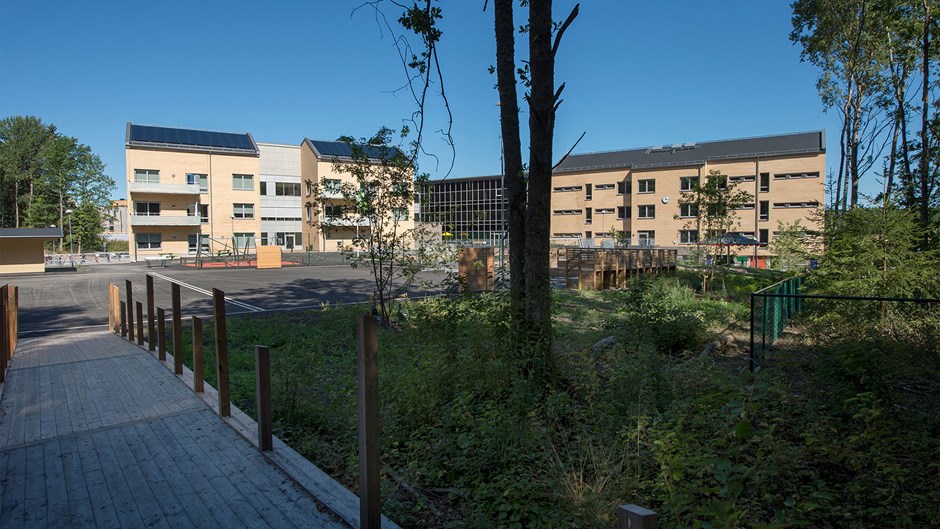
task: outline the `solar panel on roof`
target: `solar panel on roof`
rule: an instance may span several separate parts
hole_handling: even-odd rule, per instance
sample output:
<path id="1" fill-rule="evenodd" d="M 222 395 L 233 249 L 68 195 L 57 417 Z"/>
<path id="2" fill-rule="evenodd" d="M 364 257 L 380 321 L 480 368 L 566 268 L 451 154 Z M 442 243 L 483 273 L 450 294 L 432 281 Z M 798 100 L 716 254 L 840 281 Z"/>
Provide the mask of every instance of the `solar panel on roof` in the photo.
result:
<path id="1" fill-rule="evenodd" d="M 131 125 L 131 133 L 130 140 L 135 141 L 176 145 L 185 145 L 238 149 L 255 150 L 248 134 L 215 132 L 185 129 L 137 125 Z"/>

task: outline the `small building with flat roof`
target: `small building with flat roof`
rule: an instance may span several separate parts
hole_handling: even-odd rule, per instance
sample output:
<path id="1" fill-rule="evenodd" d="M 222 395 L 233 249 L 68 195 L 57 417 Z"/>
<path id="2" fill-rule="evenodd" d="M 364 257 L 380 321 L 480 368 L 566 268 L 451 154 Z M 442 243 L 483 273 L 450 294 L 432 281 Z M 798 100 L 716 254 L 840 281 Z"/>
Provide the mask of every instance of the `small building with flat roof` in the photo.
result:
<path id="1" fill-rule="evenodd" d="M 8 228 L 0 230 L 0 274 L 45 272 L 44 242 L 51 240 L 57 240 L 63 238 L 63 230 L 59 228 Z"/>

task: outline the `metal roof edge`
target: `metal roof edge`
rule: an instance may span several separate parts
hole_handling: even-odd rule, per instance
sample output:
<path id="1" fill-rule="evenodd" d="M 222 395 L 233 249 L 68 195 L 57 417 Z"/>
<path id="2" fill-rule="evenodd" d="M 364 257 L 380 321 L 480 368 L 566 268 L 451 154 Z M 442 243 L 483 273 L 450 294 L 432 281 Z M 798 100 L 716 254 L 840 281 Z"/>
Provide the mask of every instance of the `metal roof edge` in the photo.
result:
<path id="1" fill-rule="evenodd" d="M 128 141 L 125 148 L 138 148 L 150 150 L 167 150 L 183 152 L 195 152 L 215 154 L 221 154 L 238 155 L 260 157 L 260 151 L 256 149 L 242 149 L 195 145 L 172 144 L 156 142 Z"/>

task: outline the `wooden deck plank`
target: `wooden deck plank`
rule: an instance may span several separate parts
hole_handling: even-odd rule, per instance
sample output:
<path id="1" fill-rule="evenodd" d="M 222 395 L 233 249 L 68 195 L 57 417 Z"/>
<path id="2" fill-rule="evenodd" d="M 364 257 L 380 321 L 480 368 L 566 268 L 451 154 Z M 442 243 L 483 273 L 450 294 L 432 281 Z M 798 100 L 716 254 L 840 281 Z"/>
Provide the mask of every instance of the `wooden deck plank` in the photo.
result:
<path id="1" fill-rule="evenodd" d="M 25 527 L 35 527 L 44 526 L 46 521 L 46 482 L 47 478 L 44 473 L 44 450 L 42 445 L 31 445 L 26 448 L 25 460 L 18 463 L 27 465 L 28 478 L 26 482 L 23 522 Z"/>
<path id="2" fill-rule="evenodd" d="M 90 499 L 77 443 L 73 437 L 66 437 L 59 441 L 64 480 L 66 487 L 70 520 L 74 527 L 91 527 L 95 525 L 95 518 Z"/>
<path id="3" fill-rule="evenodd" d="M 3 503 L 0 507 L 0 517 L 4 522 L 4 526 L 10 529 L 16 529 L 24 526 L 25 504 L 27 481 L 25 460 L 27 456 L 27 451 L 25 447 L 5 450 L 7 457 L 3 478 L 0 482 L 4 489 Z"/>
<path id="4" fill-rule="evenodd" d="M 57 439 L 43 444 L 45 469 L 44 467 L 46 506 L 46 518 L 48 528 L 70 527 L 71 523 L 67 486 L 67 478 L 63 464 L 62 447 Z"/>
<path id="5" fill-rule="evenodd" d="M 146 479 L 141 468 L 128 447 L 121 428 L 114 428 L 104 431 L 110 444 L 116 467 L 122 474 L 121 478 L 127 483 L 127 487 L 132 494 L 133 502 L 143 522 L 142 526 L 169 529 L 169 525 L 166 521 L 162 511 L 153 492 L 153 484 Z"/>
<path id="6" fill-rule="evenodd" d="M 121 527 L 121 522 L 114 503 L 110 495 L 104 473 L 92 439 L 90 435 L 82 435 L 75 439 L 82 469 L 86 488 L 89 497 L 96 527 Z"/>
<path id="7" fill-rule="evenodd" d="M 201 467 L 191 458 L 188 448 L 177 439 L 163 421 L 153 421 L 146 424 L 156 437 L 156 442 L 152 445 L 156 451 L 162 449 L 174 455 L 175 469 L 183 478 L 183 482 L 177 482 L 180 486 L 179 493 L 188 497 L 190 491 L 207 506 L 207 511 L 218 524 L 220 528 L 239 527 L 244 525 L 224 497 L 206 480 Z"/>
<path id="8" fill-rule="evenodd" d="M 138 504 L 135 498 L 139 492 L 136 488 L 137 483 L 130 483 L 126 480 L 122 469 L 118 461 L 108 436 L 107 430 L 91 432 L 91 438 L 99 459 L 109 498 L 114 504 L 122 527 L 145 527 L 143 518 L 138 508 Z"/>

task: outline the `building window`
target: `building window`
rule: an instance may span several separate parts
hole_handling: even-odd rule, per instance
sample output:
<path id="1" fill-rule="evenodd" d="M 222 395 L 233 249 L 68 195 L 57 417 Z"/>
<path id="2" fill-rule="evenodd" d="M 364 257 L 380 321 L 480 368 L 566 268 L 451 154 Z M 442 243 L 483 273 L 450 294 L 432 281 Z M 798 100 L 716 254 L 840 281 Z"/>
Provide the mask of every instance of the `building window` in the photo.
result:
<path id="1" fill-rule="evenodd" d="M 680 177 L 680 192 L 694 191 L 698 186 L 699 182 L 699 178 L 696 176 L 689 176 L 685 177 Z"/>
<path id="2" fill-rule="evenodd" d="M 759 201 L 759 221 L 769 221 L 769 201 Z"/>
<path id="3" fill-rule="evenodd" d="M 759 236 L 759 241 L 763 244 L 767 244 L 769 241 L 769 233 L 768 229 L 760 229 L 758 230 Z"/>
<path id="4" fill-rule="evenodd" d="M 394 220 L 399 221 L 403 221 L 408 220 L 409 216 L 408 208 L 393 208 L 393 216 Z"/>
<path id="5" fill-rule="evenodd" d="M 610 184 L 599 184 L 594 186 L 595 191 L 596 190 L 609 190 L 614 188 L 614 184 L 612 183 L 608 183 Z"/>
<path id="6" fill-rule="evenodd" d="M 679 230 L 680 239 L 680 243 L 687 244 L 696 244 L 699 240 L 699 234 L 697 230 Z"/>
<path id="7" fill-rule="evenodd" d="M 631 183 L 628 181 L 622 181 L 617 183 L 617 193 L 621 195 L 627 194 L 631 194 Z"/>
<path id="8" fill-rule="evenodd" d="M 638 205 L 638 219 L 651 219 L 655 218 L 655 205 Z"/>
<path id="9" fill-rule="evenodd" d="M 593 234 L 592 231 L 585 231 L 584 233 L 585 235 L 583 236 L 587 239 L 589 239 L 593 238 Z"/>
<path id="10" fill-rule="evenodd" d="M 326 205 L 324 208 L 324 213 L 326 217 L 331 218 L 337 218 L 343 216 L 343 205 Z"/>
<path id="11" fill-rule="evenodd" d="M 254 219 L 254 204 L 248 203 L 234 203 L 233 206 L 233 215 L 235 219 Z"/>
<path id="12" fill-rule="evenodd" d="M 140 183 L 151 183 L 155 184 L 159 183 L 159 170 L 135 169 L 135 182 Z"/>
<path id="13" fill-rule="evenodd" d="M 585 208 L 585 224 L 591 224 L 592 222 L 592 208 Z"/>
<path id="14" fill-rule="evenodd" d="M 683 203 L 678 206 L 680 211 L 679 216 L 685 218 L 690 218 L 698 216 L 698 205 L 693 203 Z"/>
<path id="15" fill-rule="evenodd" d="M 200 222 L 204 224 L 209 223 L 208 204 L 195 204 L 187 206 L 187 214 L 190 216 L 194 216 L 198 213 L 200 217 Z"/>
<path id="16" fill-rule="evenodd" d="M 614 208 L 595 208 L 595 213 L 600 215 L 603 214 L 611 214 L 614 212 Z"/>
<path id="17" fill-rule="evenodd" d="M 818 202 L 813 201 L 811 202 L 774 202 L 774 209 L 783 208 L 818 208 Z"/>
<path id="18" fill-rule="evenodd" d="M 275 196 L 301 196 L 300 183 L 275 182 Z"/>
<path id="19" fill-rule="evenodd" d="M 161 209 L 159 202 L 135 202 L 135 211 L 137 215 L 144 216 L 159 216 Z"/>
<path id="20" fill-rule="evenodd" d="M 558 215 L 580 215 L 583 211 L 579 209 L 568 209 L 566 210 L 555 210 L 554 209 L 553 214 Z"/>
<path id="21" fill-rule="evenodd" d="M 208 235 L 188 235 L 188 252 L 191 254 L 196 254 L 198 249 L 197 246 L 197 237 L 201 238 L 202 244 L 201 253 L 206 254 L 210 253 L 210 241 Z"/>
<path id="22" fill-rule="evenodd" d="M 818 178 L 820 174 L 819 172 L 797 172 L 795 173 L 780 173 L 774 174 L 774 179 L 799 179 L 814 178 Z"/>
<path id="23" fill-rule="evenodd" d="M 585 200 L 592 200 L 592 184 L 590 183 L 586 183 L 585 186 Z"/>
<path id="24" fill-rule="evenodd" d="M 745 182 L 755 182 L 755 175 L 745 175 L 743 176 L 733 176 L 729 177 L 730 182 L 737 184 Z"/>
<path id="25" fill-rule="evenodd" d="M 759 192 L 769 192 L 770 188 L 770 173 L 760 173 Z"/>
<path id="26" fill-rule="evenodd" d="M 727 189 L 728 181 L 728 177 L 725 175 L 718 174 L 720 175 L 712 175 L 708 177 L 709 182 L 715 182 L 715 187 L 719 190 L 723 190 Z"/>
<path id="27" fill-rule="evenodd" d="M 627 216 L 629 211 L 627 207 L 625 206 L 618 206 L 617 209 L 617 219 L 619 220 L 623 219 L 628 218 Z"/>
<path id="28" fill-rule="evenodd" d="M 642 179 L 638 181 L 638 193 L 655 193 L 655 179 Z"/>
<path id="29" fill-rule="evenodd" d="M 642 230 L 637 232 L 637 240 L 639 246 L 655 246 L 655 230 Z"/>
<path id="30" fill-rule="evenodd" d="M 312 218 L 312 206 L 308 204 L 305 208 L 305 212 L 306 220 L 307 222 L 311 222 Z"/>
<path id="31" fill-rule="evenodd" d="M 236 249 L 241 249 L 252 248 L 255 246 L 254 239 L 254 233 L 234 233 L 233 238 L 233 243 Z"/>
<path id="32" fill-rule="evenodd" d="M 198 185 L 199 187 L 200 193 L 208 193 L 208 175 L 206 174 L 186 173 L 187 180 L 187 184 L 192 185 Z"/>
<path id="33" fill-rule="evenodd" d="M 159 250 L 161 247 L 161 233 L 138 233 L 134 235 L 138 251 L 139 250 Z"/>
<path id="34" fill-rule="evenodd" d="M 582 186 L 578 185 L 579 186 L 562 186 L 553 188 L 553 192 L 576 192 L 582 190 Z"/>
<path id="35" fill-rule="evenodd" d="M 253 190 L 253 175 L 247 174 L 233 174 L 233 190 Z"/>
<path id="36" fill-rule="evenodd" d="M 755 206 L 754 203 L 745 203 L 747 204 L 742 204 L 735 208 L 737 210 L 753 210 Z"/>
<path id="37" fill-rule="evenodd" d="M 261 232 L 260 237 L 260 243 L 263 247 L 268 245 L 268 233 L 266 232 Z"/>

